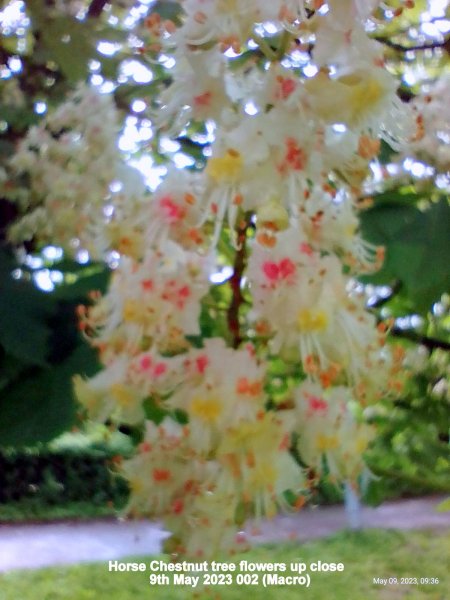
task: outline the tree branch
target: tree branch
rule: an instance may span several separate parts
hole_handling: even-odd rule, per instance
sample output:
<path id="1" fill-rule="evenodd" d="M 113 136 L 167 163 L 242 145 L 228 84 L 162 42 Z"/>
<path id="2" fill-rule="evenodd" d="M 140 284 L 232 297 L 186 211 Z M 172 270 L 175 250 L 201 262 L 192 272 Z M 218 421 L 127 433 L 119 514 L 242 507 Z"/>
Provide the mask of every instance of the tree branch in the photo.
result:
<path id="1" fill-rule="evenodd" d="M 405 53 L 411 51 L 421 51 L 432 50 L 442 48 L 448 53 L 450 53 L 450 37 L 442 42 L 437 42 L 429 44 L 421 45 L 417 45 L 407 46 L 394 42 L 389 39 L 382 37 L 374 37 L 373 39 L 396 51 Z"/>
<path id="2" fill-rule="evenodd" d="M 374 302 L 367 306 L 370 310 L 380 308 L 390 301 L 391 299 L 399 293 L 402 287 L 402 282 L 399 280 L 395 280 L 390 286 L 391 292 L 388 296 L 379 298 Z"/>
<path id="3" fill-rule="evenodd" d="M 450 350 L 450 343 L 421 334 L 415 331 L 401 328 L 396 325 L 389 330 L 390 335 L 394 337 L 406 339 L 424 346 L 431 351 L 438 348 L 446 350 Z M 380 298 L 368 307 L 371 310 L 381 308 L 393 298 L 397 294 L 402 290 L 402 283 L 400 280 L 396 280 L 391 286 L 391 293 L 389 296 Z M 382 317 L 378 317 L 377 322 L 382 323 L 383 321 Z"/>
<path id="4" fill-rule="evenodd" d="M 243 274 L 245 268 L 247 256 L 246 239 L 246 235 L 249 224 L 249 220 L 243 220 L 237 228 L 237 242 L 238 248 L 236 252 L 233 268 L 233 274 L 229 280 L 232 292 L 232 299 L 227 314 L 227 318 L 228 326 L 232 336 L 233 344 L 234 349 L 238 347 L 242 340 L 239 319 L 239 314 L 240 308 L 244 301 L 244 298 L 241 291 L 241 286 Z"/>
<path id="5" fill-rule="evenodd" d="M 369 463 L 370 470 L 378 477 L 389 478 L 396 480 L 404 480 L 416 485 L 423 486 L 437 491 L 446 492 L 450 491 L 450 484 L 440 481 L 434 477 L 428 479 L 428 480 L 416 475 L 409 474 L 404 471 L 398 471 L 394 469 L 386 469 Z"/>
<path id="6" fill-rule="evenodd" d="M 450 343 L 443 340 L 441 340 L 417 333 L 417 332 L 410 330 L 405 330 L 398 327 L 394 327 L 390 330 L 390 334 L 394 337 L 396 337 L 409 340 L 416 343 L 424 346 L 431 351 L 435 349 L 441 349 L 445 350 L 450 351 Z"/>
<path id="7" fill-rule="evenodd" d="M 89 6 L 87 13 L 87 17 L 90 18 L 98 18 L 101 14 L 106 4 L 111 3 L 111 0 L 92 0 L 92 1 Z"/>

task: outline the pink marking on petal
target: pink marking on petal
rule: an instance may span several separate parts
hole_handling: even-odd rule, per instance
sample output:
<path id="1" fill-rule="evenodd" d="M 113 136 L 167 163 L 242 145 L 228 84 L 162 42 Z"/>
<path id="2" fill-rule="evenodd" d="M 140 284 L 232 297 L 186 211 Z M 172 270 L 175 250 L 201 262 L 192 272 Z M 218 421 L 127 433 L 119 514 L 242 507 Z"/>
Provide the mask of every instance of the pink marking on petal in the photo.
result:
<path id="1" fill-rule="evenodd" d="M 167 366 L 166 364 L 161 362 L 156 364 L 153 372 L 155 377 L 158 377 L 164 374 L 167 370 Z"/>
<path id="2" fill-rule="evenodd" d="M 150 452 L 152 448 L 151 444 L 148 442 L 142 442 L 139 446 L 138 448 L 140 453 L 149 452 Z"/>
<path id="3" fill-rule="evenodd" d="M 247 343 L 249 344 L 246 344 L 245 348 L 252 359 L 253 358 L 256 356 L 256 350 L 253 344 L 251 343 Z"/>
<path id="4" fill-rule="evenodd" d="M 153 362 L 150 356 L 143 356 L 140 362 L 141 369 L 143 370 L 147 370 L 151 368 Z"/>
<path id="5" fill-rule="evenodd" d="M 184 218 L 186 212 L 185 208 L 180 206 L 176 204 L 170 196 L 165 196 L 159 200 L 159 204 L 163 215 L 167 220 L 171 224 L 176 222 Z"/>
<path id="6" fill-rule="evenodd" d="M 280 261 L 279 266 L 279 270 L 281 278 L 284 279 L 288 278 L 291 275 L 295 273 L 296 269 L 296 267 L 294 263 L 289 258 L 285 258 Z"/>
<path id="7" fill-rule="evenodd" d="M 309 396 L 308 398 L 308 402 L 310 410 L 314 412 L 326 412 L 328 408 L 328 403 L 322 398 L 314 396 Z"/>
<path id="8" fill-rule="evenodd" d="M 264 263 L 262 268 L 264 273 L 269 280 L 274 281 L 278 279 L 279 273 L 279 269 L 278 265 L 274 262 L 270 262 L 268 261 Z"/>

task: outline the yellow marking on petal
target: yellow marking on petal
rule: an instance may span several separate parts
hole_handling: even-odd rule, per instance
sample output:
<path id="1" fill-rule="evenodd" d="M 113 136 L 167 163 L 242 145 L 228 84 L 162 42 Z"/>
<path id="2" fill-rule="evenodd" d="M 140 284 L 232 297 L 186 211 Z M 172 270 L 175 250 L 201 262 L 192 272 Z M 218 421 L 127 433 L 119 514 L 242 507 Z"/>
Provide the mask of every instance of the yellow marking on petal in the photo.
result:
<path id="1" fill-rule="evenodd" d="M 258 209 L 257 214 L 257 226 L 263 226 L 271 228 L 275 231 L 281 231 L 287 229 L 289 225 L 289 215 L 285 207 L 281 205 L 281 203 L 273 199 Z"/>
<path id="2" fill-rule="evenodd" d="M 357 229 L 357 225 L 355 224 L 350 224 L 345 227 L 344 232 L 345 236 L 349 238 L 353 238 L 356 233 Z"/>
<path id="3" fill-rule="evenodd" d="M 126 322 L 134 322 L 139 321 L 142 313 L 142 305 L 135 301 L 136 300 L 129 300 L 125 301 L 122 313 L 123 320 Z"/>
<path id="4" fill-rule="evenodd" d="M 191 402 L 190 407 L 190 413 L 194 416 L 208 423 L 213 423 L 217 421 L 222 412 L 222 403 L 218 398 L 211 396 L 207 397 L 194 397 Z"/>
<path id="5" fill-rule="evenodd" d="M 318 332 L 323 331 L 327 328 L 329 320 L 327 314 L 321 310 L 303 309 L 298 312 L 297 318 L 297 324 L 300 331 L 305 332 Z"/>
<path id="6" fill-rule="evenodd" d="M 252 483 L 255 487 L 263 486 L 264 487 L 272 485 L 276 482 L 278 473 L 274 466 L 268 462 L 259 465 L 258 468 L 253 471 L 251 479 Z"/>
<path id="7" fill-rule="evenodd" d="M 316 446 L 319 451 L 324 452 L 331 450 L 337 449 L 339 445 L 338 439 L 336 435 L 329 435 L 329 436 L 322 434 L 318 434 L 316 438 Z"/>
<path id="8" fill-rule="evenodd" d="M 240 153 L 233 149 L 229 149 L 223 157 L 216 157 L 209 160 L 206 170 L 207 174 L 217 182 L 221 183 L 236 180 L 241 173 L 243 168 L 243 161 Z"/>
<path id="9" fill-rule="evenodd" d="M 358 438 L 356 441 L 356 449 L 358 453 L 362 454 L 366 449 L 368 444 L 368 440 L 363 438 Z"/>
<path id="10" fill-rule="evenodd" d="M 137 477 L 135 477 L 127 480 L 131 490 L 132 495 L 137 495 L 141 494 L 144 490 L 144 487 L 142 479 Z"/>
<path id="11" fill-rule="evenodd" d="M 120 406 L 124 407 L 128 406 L 134 402 L 134 396 L 121 384 L 113 384 L 110 389 L 111 394 Z"/>
<path id="12" fill-rule="evenodd" d="M 356 122 L 363 114 L 367 114 L 379 102 L 383 95 L 383 89 L 379 82 L 375 79 L 371 79 L 360 81 L 357 84 L 351 81 L 347 82 L 344 77 L 339 80 L 344 83 L 350 83 L 351 91 L 349 101 L 352 117 L 352 121 Z"/>

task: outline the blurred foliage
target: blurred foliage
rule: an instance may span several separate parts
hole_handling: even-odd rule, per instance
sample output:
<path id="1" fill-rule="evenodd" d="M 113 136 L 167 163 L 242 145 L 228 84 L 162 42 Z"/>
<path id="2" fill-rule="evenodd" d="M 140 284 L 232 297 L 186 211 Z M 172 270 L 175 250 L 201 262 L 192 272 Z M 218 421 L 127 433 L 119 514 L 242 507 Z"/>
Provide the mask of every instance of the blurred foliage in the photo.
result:
<path id="1" fill-rule="evenodd" d="M 387 496 L 407 494 L 419 494 L 433 491 L 450 492 L 450 457 L 449 448 L 450 412 L 449 408 L 450 394 L 448 383 L 450 372 L 450 354 L 438 348 L 431 352 L 431 357 L 422 356 L 422 366 L 415 377 L 408 382 L 404 395 L 393 403 L 381 403 L 372 409 L 369 420 L 376 424 L 379 433 L 367 454 L 368 465 L 375 477 L 370 481 L 365 497 L 370 503 L 377 504 Z"/>
<path id="2" fill-rule="evenodd" d="M 23 276 L 16 278 L 10 276 L 20 268 L 11 255 L 4 251 L 0 255 L 0 446 L 29 445 L 50 440 L 75 424 L 77 411 L 71 381 L 75 373 L 93 375 L 98 368 L 97 356 L 82 340 L 77 331 L 76 305 L 88 301 L 87 293 L 94 289 L 104 290 L 108 279 L 107 269 L 103 264 L 97 267 L 66 263 L 57 265 L 58 273 L 64 273 L 66 283 L 62 283 L 54 293 L 49 294 L 37 288 L 32 279 L 33 271 L 20 264 Z"/>

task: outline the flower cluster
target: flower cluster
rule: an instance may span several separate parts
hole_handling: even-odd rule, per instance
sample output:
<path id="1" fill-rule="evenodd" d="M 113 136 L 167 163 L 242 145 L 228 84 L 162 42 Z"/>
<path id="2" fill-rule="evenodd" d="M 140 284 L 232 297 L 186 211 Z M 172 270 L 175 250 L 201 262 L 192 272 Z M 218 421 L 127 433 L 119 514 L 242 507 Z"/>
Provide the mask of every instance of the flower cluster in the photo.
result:
<path id="1" fill-rule="evenodd" d="M 130 213 L 107 194 L 117 167 L 114 118 L 106 99 L 84 89 L 30 134 L 13 160 L 14 169 L 30 178 L 32 193 L 23 200 L 34 211 L 18 223 L 16 235 L 26 239 L 27 223 L 32 234 L 56 236 L 58 243 L 69 242 L 75 236 L 85 243 L 95 229 L 95 244 L 116 249 L 121 256 L 108 292 L 80 311 L 80 327 L 97 350 L 105 369 L 90 380 L 75 378 L 76 394 L 92 419 L 146 426 L 137 456 L 123 462 L 121 468 L 131 485 L 129 512 L 162 518 L 173 535 L 167 547 L 173 553 L 198 557 L 242 547 L 239 529 L 247 516 L 272 516 L 280 506 L 303 504 L 308 484 L 291 452 L 294 440 L 304 462 L 320 475 L 324 464 L 337 482 L 356 482 L 364 467 L 363 453 L 374 432 L 360 421 L 357 408 L 401 387 L 402 354 L 386 346 L 386 332 L 366 310 L 354 273 L 380 267 L 383 251 L 365 242 L 360 235 L 357 206 L 383 138 L 398 148 L 409 137 L 408 112 L 396 95 L 396 79 L 385 69 L 381 45 L 369 38 L 365 28 L 380 4 L 375 0 L 285 0 L 263 1 L 185 0 L 177 23 L 153 14 L 147 19 L 148 51 L 155 62 L 174 52 L 176 61 L 171 84 L 160 95 L 154 116 L 156 125 L 173 136 L 197 121 L 207 121 L 215 135 L 205 170 L 198 172 L 171 171 L 148 203 L 143 198 Z M 235 255 L 228 324 L 239 330 L 229 344 L 200 325 L 212 269 L 224 243 Z M 281 405 L 270 398 L 270 362 L 275 355 L 296 366 L 300 374 Z M 105 108 L 106 118 L 99 124 L 98 109 Z M 245 293 L 250 310 L 241 310 Z M 51 231 L 34 226 L 40 219 Z"/>
<path id="2" fill-rule="evenodd" d="M 10 238 L 16 242 L 35 240 L 40 242 L 58 244 L 71 254 L 82 248 L 87 249 L 95 258 L 103 258 L 106 250 L 121 248 L 120 241 L 124 234 L 117 235 L 117 229 L 128 226 L 132 216 L 139 210 L 139 204 L 145 191 L 141 176 L 124 162 L 117 147 L 117 136 L 119 132 L 119 120 L 112 98 L 84 85 L 80 85 L 65 102 L 52 112 L 38 125 L 31 127 L 9 163 L 10 178 L 5 185 L 5 195 L 16 203 L 23 216 L 10 228 Z"/>
<path id="3" fill-rule="evenodd" d="M 363 454 L 374 435 L 372 428 L 365 424 L 359 422 L 355 417 L 355 409 L 357 405 L 350 388 L 343 386 L 335 386 L 324 390 L 321 386 L 305 381 L 296 391 L 296 411 L 298 438 L 298 449 L 303 459 L 318 475 L 322 475 L 324 464 L 323 459 L 325 455 L 328 471 L 336 481 L 355 481 L 364 468 Z"/>
<path id="4" fill-rule="evenodd" d="M 445 75 L 430 85 L 425 85 L 423 91 L 412 102 L 412 108 L 415 115 L 417 130 L 412 142 L 408 148 L 408 152 L 419 159 L 437 166 L 440 172 L 448 173 L 450 169 L 450 123 L 449 106 L 447 102 L 449 85 L 449 77 Z"/>
<path id="5" fill-rule="evenodd" d="M 148 422 L 146 435 L 137 455 L 122 464 L 122 471 L 131 482 L 132 492 L 128 509 L 131 513 L 163 517 L 173 535 L 170 544 L 171 552 L 200 557 L 219 551 L 232 551 L 243 547 L 244 536 L 235 534 L 240 514 L 274 515 L 278 505 L 284 501 L 283 491 L 293 487 L 299 493 L 304 486 L 297 465 L 288 452 L 290 430 L 285 419 L 276 413 L 265 411 L 267 399 L 264 389 L 264 365 L 257 361 L 251 347 L 236 350 L 226 347 L 222 339 L 213 338 L 205 341 L 204 348 L 192 350 L 176 359 L 171 367 L 179 382 L 175 391 L 163 405 L 168 409 L 178 409 L 189 416 L 189 421 L 184 427 L 168 416 L 159 427 Z"/>

